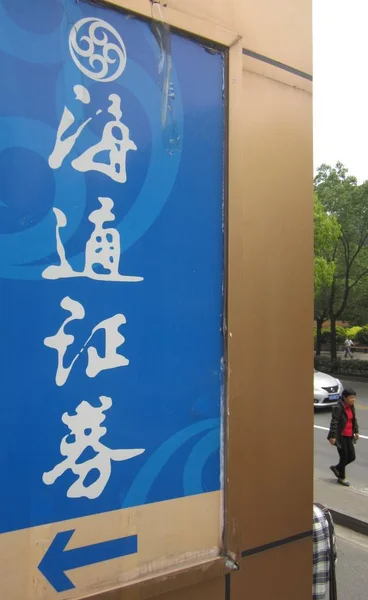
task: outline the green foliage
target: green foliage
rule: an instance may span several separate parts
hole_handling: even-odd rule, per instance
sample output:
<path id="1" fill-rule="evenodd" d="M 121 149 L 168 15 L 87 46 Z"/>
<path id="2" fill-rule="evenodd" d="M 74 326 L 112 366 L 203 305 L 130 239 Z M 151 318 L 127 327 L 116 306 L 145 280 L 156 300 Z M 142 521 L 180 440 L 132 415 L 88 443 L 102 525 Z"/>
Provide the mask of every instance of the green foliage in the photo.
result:
<path id="1" fill-rule="evenodd" d="M 326 328 L 322 330 L 321 334 L 322 342 L 323 344 L 330 343 L 331 339 L 331 330 L 330 328 Z"/>
<path id="2" fill-rule="evenodd" d="M 338 343 L 344 343 L 347 337 L 347 329 L 341 326 L 337 326 L 336 329 L 336 336 Z"/>
<path id="3" fill-rule="evenodd" d="M 338 344 L 343 344 L 346 339 L 347 335 L 347 331 L 344 327 L 338 326 L 336 328 L 336 340 Z M 326 344 L 327 343 L 331 343 L 331 329 L 329 328 L 324 328 L 322 331 L 322 343 Z"/>
<path id="4" fill-rule="evenodd" d="M 360 331 L 357 333 L 356 338 L 356 342 L 360 344 L 361 345 L 368 345 L 368 327 L 367 325 L 365 326 L 360 328 Z"/>
<path id="5" fill-rule="evenodd" d="M 355 341 L 359 332 L 363 329 L 362 328 L 361 326 L 354 326 L 352 327 L 347 329 L 346 332 L 347 337 L 351 339 L 353 341 Z"/>
<path id="6" fill-rule="evenodd" d="M 364 310 L 368 318 L 368 181 L 358 186 L 356 178 L 349 175 L 347 170 L 340 162 L 334 167 L 323 165 L 319 168 L 315 180 L 315 191 L 318 200 L 324 211 L 325 217 L 321 211 L 320 206 L 315 204 L 315 210 L 317 214 L 317 223 L 322 222 L 322 236 L 317 232 L 315 239 L 315 246 L 317 253 L 315 284 L 315 318 L 320 321 L 329 318 L 333 324 L 344 318 L 360 324 L 359 312 Z M 335 218 L 340 228 L 340 234 L 334 242 L 323 245 L 323 225 L 326 219 L 326 214 L 328 219 Z M 331 340 L 331 356 L 336 357 L 335 340 Z M 320 257 L 326 261 L 327 265 L 319 259 Z M 323 248 L 319 254 L 320 243 Z"/>
<path id="7" fill-rule="evenodd" d="M 345 321 L 356 324 L 358 326 L 365 326 L 368 322 L 368 282 L 367 278 L 363 278 L 351 291 L 348 304 L 343 315 Z"/>
<path id="8" fill-rule="evenodd" d="M 319 297 L 325 288 L 331 286 L 333 279 L 336 265 L 332 258 L 335 246 L 341 235 L 341 229 L 335 215 L 329 214 L 315 193 L 314 198 L 314 276 L 315 296 Z"/>
<path id="9" fill-rule="evenodd" d="M 314 195 L 314 252 L 316 256 L 323 257 L 329 261 L 332 257 L 336 242 L 341 236 L 341 229 L 337 217 L 326 209 L 320 200 L 316 192 Z"/>
<path id="10" fill-rule="evenodd" d="M 314 258 L 314 281 L 315 297 L 318 298 L 325 289 L 331 286 L 333 280 L 336 267 L 335 263 L 333 261 L 329 261 L 322 257 L 316 256 Z"/>
<path id="11" fill-rule="evenodd" d="M 335 359 L 325 356 L 315 356 L 314 363 L 315 369 L 319 371 L 341 377 L 352 377 L 356 376 L 366 378 L 368 379 L 368 361 L 356 359 L 350 360 Z"/>

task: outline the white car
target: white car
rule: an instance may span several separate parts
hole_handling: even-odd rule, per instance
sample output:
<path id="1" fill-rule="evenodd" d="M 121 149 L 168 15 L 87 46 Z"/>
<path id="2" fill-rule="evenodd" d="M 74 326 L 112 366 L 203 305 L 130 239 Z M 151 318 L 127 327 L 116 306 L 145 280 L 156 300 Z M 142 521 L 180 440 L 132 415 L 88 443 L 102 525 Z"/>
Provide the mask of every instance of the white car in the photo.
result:
<path id="1" fill-rule="evenodd" d="M 325 408 L 331 406 L 335 406 L 341 397 L 343 386 L 340 380 L 333 377 L 333 376 L 319 372 L 315 370 L 314 373 L 314 408 Z"/>

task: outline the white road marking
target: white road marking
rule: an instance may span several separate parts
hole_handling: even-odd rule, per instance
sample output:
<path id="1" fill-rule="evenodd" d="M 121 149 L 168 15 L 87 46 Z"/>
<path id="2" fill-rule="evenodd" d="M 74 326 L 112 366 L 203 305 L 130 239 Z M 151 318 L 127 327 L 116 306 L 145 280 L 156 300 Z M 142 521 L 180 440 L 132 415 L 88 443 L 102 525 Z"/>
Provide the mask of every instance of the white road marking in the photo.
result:
<path id="1" fill-rule="evenodd" d="M 314 425 L 314 428 L 326 431 L 329 431 L 329 429 L 330 428 L 321 426 L 315 425 Z M 365 436 L 360 434 L 360 439 L 367 439 L 368 441 L 368 436 Z"/>

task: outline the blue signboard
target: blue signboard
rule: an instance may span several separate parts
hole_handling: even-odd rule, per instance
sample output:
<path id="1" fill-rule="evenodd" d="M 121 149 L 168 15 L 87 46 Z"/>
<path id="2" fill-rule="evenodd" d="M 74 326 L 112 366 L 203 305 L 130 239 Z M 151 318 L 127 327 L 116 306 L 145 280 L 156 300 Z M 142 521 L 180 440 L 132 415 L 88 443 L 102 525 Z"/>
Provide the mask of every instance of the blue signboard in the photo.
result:
<path id="1" fill-rule="evenodd" d="M 223 55 L 187 38 L 121 12 L 71 0 L 0 0 L 0 270 L 1 460 L 0 529 L 2 533 L 219 490 L 223 347 L 222 330 L 223 296 Z M 135 550 L 135 537 L 92 548 L 89 561 L 76 550 L 63 553 L 63 569 L 98 561 L 100 548 L 110 556 Z M 73 531 L 62 532 L 54 542 L 53 553 L 62 552 Z M 67 590 L 62 574 L 53 587 Z"/>

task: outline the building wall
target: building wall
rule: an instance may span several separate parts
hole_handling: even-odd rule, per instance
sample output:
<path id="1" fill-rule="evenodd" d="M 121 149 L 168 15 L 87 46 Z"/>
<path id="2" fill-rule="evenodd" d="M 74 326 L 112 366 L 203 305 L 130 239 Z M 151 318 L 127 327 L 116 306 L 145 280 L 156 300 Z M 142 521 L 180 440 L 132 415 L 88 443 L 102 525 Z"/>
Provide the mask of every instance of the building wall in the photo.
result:
<path id="1" fill-rule="evenodd" d="M 280 0 L 276 3 L 272 0 L 209 0 L 167 0 L 160 2 L 182 13 L 198 17 L 242 35 L 243 46 L 252 50 L 310 73 L 312 72 L 312 54 L 311 45 L 312 15 L 311 2 L 304 0 L 299 0 L 295 3 L 290 0 Z"/>
<path id="2" fill-rule="evenodd" d="M 160 596 L 164 600 L 182 600 L 186 599 L 237 600 L 256 597 L 261 600 L 308 600 L 311 596 L 312 545 L 310 532 L 312 525 L 313 430 L 312 391 L 313 210 L 312 195 L 312 41 L 310 0 L 200 0 L 165 0 L 166 7 L 144 0 L 116 0 L 112 2 L 149 17 L 153 16 L 185 29 L 195 30 L 210 38 L 228 37 L 234 63 L 230 62 L 228 241 L 228 418 L 225 550 L 235 556 L 240 568 L 236 573 L 214 572 L 212 576 L 204 571 L 195 577 L 182 578 L 169 587 L 135 590 L 133 598 Z M 129 597 L 117 591 L 102 597 L 111 600 Z"/>

